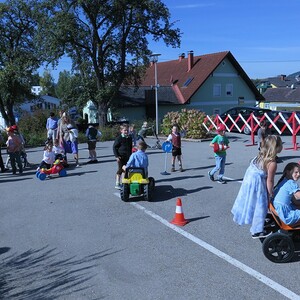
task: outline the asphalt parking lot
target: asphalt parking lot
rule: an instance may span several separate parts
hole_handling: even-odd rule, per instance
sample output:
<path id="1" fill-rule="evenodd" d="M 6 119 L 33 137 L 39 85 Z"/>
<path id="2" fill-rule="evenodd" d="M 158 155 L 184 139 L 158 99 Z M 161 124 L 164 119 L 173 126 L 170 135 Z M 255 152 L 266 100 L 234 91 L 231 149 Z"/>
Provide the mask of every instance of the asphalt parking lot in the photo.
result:
<path id="1" fill-rule="evenodd" d="M 80 144 L 80 168 L 74 168 L 75 161 L 70 157 L 67 177 L 54 176 L 42 182 L 35 177 L 35 170 L 42 157 L 42 148 L 27 149 L 28 159 L 33 165 L 21 175 L 12 175 L 8 172 L 0 174 L 0 269 L 0 298 L 7 299 L 220 299 L 299 299 L 300 289 L 298 282 L 299 258 L 298 253 L 290 264 L 274 264 L 265 258 L 259 241 L 251 239 L 248 226 L 240 227 L 233 223 L 230 211 L 250 160 L 257 152 L 257 146 L 249 146 L 251 137 L 238 134 L 228 134 L 230 140 L 225 173 L 228 182 L 223 185 L 210 181 L 206 173 L 214 167 L 214 157 L 208 141 L 200 142 L 183 141 L 183 171 L 161 175 L 165 171 L 170 172 L 170 155 L 157 150 L 149 150 L 149 175 L 155 177 L 156 183 L 153 201 L 148 203 L 141 198 L 135 198 L 128 203 L 121 202 L 119 191 L 114 188 L 115 182 L 116 163 L 112 153 L 112 142 L 97 143 L 98 164 L 88 164 L 87 144 Z M 299 151 L 291 150 L 292 138 L 287 136 L 283 138 L 285 148 L 279 156 L 282 162 L 278 164 L 277 181 L 286 163 L 300 160 Z M 174 217 L 177 198 L 181 198 L 184 215 L 190 222 L 183 227 L 171 226 L 169 222 Z M 149 138 L 150 144 L 155 142 Z"/>

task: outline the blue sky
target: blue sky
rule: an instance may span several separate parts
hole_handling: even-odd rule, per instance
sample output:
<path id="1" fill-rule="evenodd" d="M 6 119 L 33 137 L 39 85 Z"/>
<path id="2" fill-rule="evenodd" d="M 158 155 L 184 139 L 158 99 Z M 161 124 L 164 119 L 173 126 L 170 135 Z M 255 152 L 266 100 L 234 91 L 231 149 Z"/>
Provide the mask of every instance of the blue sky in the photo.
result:
<path id="1" fill-rule="evenodd" d="M 193 50 L 195 55 L 199 55 L 229 50 L 234 56 L 251 79 L 271 77 L 283 74 L 289 75 L 300 70 L 300 40 L 298 32 L 299 24 L 300 0 L 294 0 L 283 1 L 275 0 L 162 0 L 170 10 L 171 16 L 171 21 L 176 21 L 176 26 L 180 28 L 183 33 L 180 50 L 166 47 L 162 41 L 158 43 L 150 42 L 151 50 L 156 53 L 160 53 L 159 61 L 164 61 L 177 59 L 178 55 Z M 56 82 L 60 70 L 70 70 L 70 61 L 63 57 L 57 70 L 50 70 Z"/>
<path id="2" fill-rule="evenodd" d="M 199 55 L 230 50 L 250 78 L 262 78 L 276 76 L 282 74 L 288 75 L 295 72 L 300 71 L 300 41 L 298 33 L 299 23 L 300 1 L 296 0 L 283 1 L 275 0 L 214 0 L 210 1 L 202 0 L 165 0 L 164 2 L 169 8 L 173 21 L 178 20 L 177 25 L 183 32 L 180 51 L 164 47 L 162 43 L 153 45 L 153 51 L 161 54 L 160 61 L 177 58 L 179 53 L 193 50 L 195 55 Z"/>

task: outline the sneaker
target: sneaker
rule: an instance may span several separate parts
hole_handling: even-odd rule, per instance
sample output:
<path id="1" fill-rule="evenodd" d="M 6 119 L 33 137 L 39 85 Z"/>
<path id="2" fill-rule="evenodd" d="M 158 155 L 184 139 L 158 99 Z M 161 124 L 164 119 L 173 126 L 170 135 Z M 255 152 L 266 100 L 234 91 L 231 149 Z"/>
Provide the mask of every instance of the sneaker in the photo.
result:
<path id="1" fill-rule="evenodd" d="M 119 189 L 120 191 L 121 187 L 121 184 L 120 183 L 116 183 L 115 188 L 115 189 Z"/>
<path id="2" fill-rule="evenodd" d="M 225 181 L 221 178 L 220 178 L 216 181 L 221 184 L 225 184 L 227 182 Z"/>
<path id="3" fill-rule="evenodd" d="M 175 167 L 172 167 L 171 170 L 171 172 L 175 172 Z"/>
<path id="4" fill-rule="evenodd" d="M 265 238 L 273 233 L 271 232 L 268 233 L 265 231 L 261 232 L 260 232 L 252 235 L 253 240 L 254 239 Z"/>
<path id="5" fill-rule="evenodd" d="M 208 173 L 208 175 L 210 180 L 213 181 L 214 181 L 214 176 L 210 174 L 210 170 Z"/>
<path id="6" fill-rule="evenodd" d="M 184 171 L 182 167 L 180 165 L 180 167 L 179 171 L 182 172 Z"/>
<path id="7" fill-rule="evenodd" d="M 76 167 L 80 167 L 80 164 L 77 164 Z"/>

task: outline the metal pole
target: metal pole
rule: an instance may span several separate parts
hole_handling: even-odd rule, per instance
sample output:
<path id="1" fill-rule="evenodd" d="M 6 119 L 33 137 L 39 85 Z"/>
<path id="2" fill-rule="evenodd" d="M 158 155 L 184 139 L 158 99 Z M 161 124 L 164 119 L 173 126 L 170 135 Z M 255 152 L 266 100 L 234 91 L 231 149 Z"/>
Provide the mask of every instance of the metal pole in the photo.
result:
<path id="1" fill-rule="evenodd" d="M 156 134 L 157 136 L 159 132 L 158 111 L 158 83 L 157 68 L 158 56 L 159 56 L 162 54 L 154 53 L 152 55 L 151 53 L 152 62 L 154 63 L 155 81 L 155 109 L 156 127 Z"/>
<path id="2" fill-rule="evenodd" d="M 155 65 L 155 93 L 155 101 L 156 117 L 156 135 L 158 135 L 158 91 L 157 74 L 157 61 L 156 59 L 154 63 Z"/>

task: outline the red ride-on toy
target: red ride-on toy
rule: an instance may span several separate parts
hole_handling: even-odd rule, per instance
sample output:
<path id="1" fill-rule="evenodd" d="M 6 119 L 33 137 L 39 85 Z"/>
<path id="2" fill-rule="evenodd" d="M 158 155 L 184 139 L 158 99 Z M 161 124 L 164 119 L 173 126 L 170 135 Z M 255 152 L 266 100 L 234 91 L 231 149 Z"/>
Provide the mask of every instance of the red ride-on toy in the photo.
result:
<path id="1" fill-rule="evenodd" d="M 130 167 L 126 169 L 124 177 L 122 181 L 122 187 L 120 191 L 120 195 L 122 200 L 125 202 L 129 201 L 129 197 L 130 195 L 135 196 L 143 196 L 144 200 L 149 201 L 153 200 L 152 199 L 153 191 L 154 191 L 155 181 L 153 177 L 146 178 L 145 173 L 145 172 L 144 168 Z"/>
<path id="2" fill-rule="evenodd" d="M 44 169 L 46 168 L 41 169 L 36 172 L 36 177 L 43 181 L 44 180 L 46 179 L 47 175 L 57 174 L 61 177 L 63 177 L 67 175 L 67 173 L 65 169 L 64 168 L 64 162 L 61 160 L 57 159 L 53 164 L 53 166 L 49 169 Z"/>
<path id="3" fill-rule="evenodd" d="M 292 225 L 288 225 L 283 222 L 279 217 L 272 203 L 269 203 L 269 213 L 267 216 L 265 223 L 265 230 L 273 233 L 265 238 L 261 239 L 263 250 L 264 256 L 271 261 L 277 263 L 282 263 L 289 262 L 293 258 L 295 251 L 296 245 L 298 249 L 300 246 L 300 222 Z"/>

